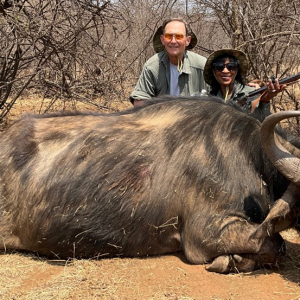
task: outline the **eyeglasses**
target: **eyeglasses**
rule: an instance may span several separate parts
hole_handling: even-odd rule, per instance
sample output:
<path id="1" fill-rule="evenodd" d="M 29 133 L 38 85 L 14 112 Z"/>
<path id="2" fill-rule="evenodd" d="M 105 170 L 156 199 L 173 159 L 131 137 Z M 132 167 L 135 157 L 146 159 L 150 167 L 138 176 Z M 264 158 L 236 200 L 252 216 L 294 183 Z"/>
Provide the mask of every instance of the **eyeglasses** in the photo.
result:
<path id="1" fill-rule="evenodd" d="M 176 41 L 180 41 L 183 40 L 183 39 L 185 35 L 184 35 L 180 33 L 165 33 L 164 36 L 165 40 L 171 41 L 173 38 L 174 36 L 175 38 Z"/>
<path id="2" fill-rule="evenodd" d="M 221 62 L 215 62 L 217 63 L 213 63 L 213 66 L 214 70 L 220 72 L 224 70 L 225 68 L 226 67 L 228 71 L 236 71 L 238 68 L 239 64 L 236 62 L 231 62 L 226 64 Z"/>

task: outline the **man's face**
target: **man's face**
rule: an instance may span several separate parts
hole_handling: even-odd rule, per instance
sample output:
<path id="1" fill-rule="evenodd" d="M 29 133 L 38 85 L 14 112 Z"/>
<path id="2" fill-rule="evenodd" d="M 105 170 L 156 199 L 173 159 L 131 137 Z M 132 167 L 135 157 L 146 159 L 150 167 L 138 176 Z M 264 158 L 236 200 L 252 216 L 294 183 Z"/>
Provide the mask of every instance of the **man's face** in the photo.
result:
<path id="1" fill-rule="evenodd" d="M 191 36 L 186 36 L 186 31 L 184 23 L 177 21 L 172 21 L 167 24 L 165 28 L 164 33 L 165 34 L 161 36 L 161 41 L 162 43 L 165 47 L 165 49 L 169 56 L 172 62 L 172 58 L 177 61 L 178 57 L 182 59 L 186 46 L 188 46 L 191 40 Z M 166 33 L 168 35 L 172 35 L 172 37 L 165 37 Z M 176 34 L 180 37 L 176 39 Z M 184 37 L 181 39 L 182 35 Z"/>

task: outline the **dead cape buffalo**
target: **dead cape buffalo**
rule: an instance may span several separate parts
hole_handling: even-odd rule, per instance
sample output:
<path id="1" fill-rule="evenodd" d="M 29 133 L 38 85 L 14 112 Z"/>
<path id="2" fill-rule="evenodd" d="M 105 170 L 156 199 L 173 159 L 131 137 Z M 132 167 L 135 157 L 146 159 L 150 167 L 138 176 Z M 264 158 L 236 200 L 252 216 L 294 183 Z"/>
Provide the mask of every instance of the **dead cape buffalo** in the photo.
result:
<path id="1" fill-rule="evenodd" d="M 86 113 L 75 113 L 40 116 L 25 115 L 0 135 L 0 249 L 17 249 L 31 251 L 50 257 L 61 258 L 93 258 L 119 256 L 144 256 L 183 251 L 188 261 L 194 264 L 210 263 L 208 270 L 223 273 L 239 271 L 249 271 L 266 264 L 275 264 L 284 252 L 284 242 L 278 232 L 290 226 L 295 216 L 293 206 L 297 199 L 297 181 L 294 177 L 296 168 L 287 163 L 292 155 L 288 154 L 278 163 L 281 150 L 269 150 L 273 163 L 266 157 L 260 141 L 261 123 L 243 112 L 214 98 L 159 99 L 152 101 L 149 105 L 114 114 Z M 299 150 L 283 140 L 285 147 L 299 157 Z M 284 204 L 275 206 L 269 215 L 270 208 L 279 197 Z M 269 135 L 273 136 L 274 129 L 264 126 Z M 287 178 L 277 171 L 278 164 Z"/>

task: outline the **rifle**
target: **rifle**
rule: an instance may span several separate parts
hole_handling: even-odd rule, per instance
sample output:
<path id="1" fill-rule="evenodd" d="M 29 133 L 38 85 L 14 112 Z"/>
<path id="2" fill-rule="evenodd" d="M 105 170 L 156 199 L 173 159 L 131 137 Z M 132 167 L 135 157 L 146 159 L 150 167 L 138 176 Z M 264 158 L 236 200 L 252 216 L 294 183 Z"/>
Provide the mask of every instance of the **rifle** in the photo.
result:
<path id="1" fill-rule="evenodd" d="M 256 96 L 260 94 L 260 95 L 264 92 L 265 92 L 267 88 L 268 87 L 264 86 L 260 88 L 250 92 L 249 93 L 248 95 L 236 101 L 242 106 L 245 105 L 246 102 L 251 102 L 257 98 Z M 294 84 L 300 80 L 300 72 L 295 75 L 290 76 L 279 80 L 279 84 L 282 85 L 287 85 Z M 275 84 L 275 76 L 273 75 L 269 78 L 272 80 L 273 84 Z"/>

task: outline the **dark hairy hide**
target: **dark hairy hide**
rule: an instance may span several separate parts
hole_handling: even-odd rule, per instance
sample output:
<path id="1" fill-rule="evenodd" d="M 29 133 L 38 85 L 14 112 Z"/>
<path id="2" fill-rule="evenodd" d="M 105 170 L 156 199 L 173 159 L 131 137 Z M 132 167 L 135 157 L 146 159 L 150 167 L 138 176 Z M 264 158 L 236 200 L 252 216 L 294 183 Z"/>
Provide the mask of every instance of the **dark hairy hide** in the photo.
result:
<path id="1" fill-rule="evenodd" d="M 277 197 L 274 180 L 283 180 L 266 159 L 262 151 L 259 138 L 260 122 L 252 117 L 214 97 L 177 99 L 166 97 L 151 101 L 145 106 L 114 114 L 86 113 L 68 113 L 43 116 L 24 116 L 0 136 L 0 168 L 1 172 L 0 201 L 0 228 L 6 247 L 35 251 L 44 255 L 63 257 L 86 257 L 120 255 L 132 256 L 151 255 L 184 250 L 187 257 L 192 263 L 203 263 L 225 253 L 258 253 L 262 247 L 263 241 L 248 243 L 251 230 L 266 217 L 273 200 Z"/>

